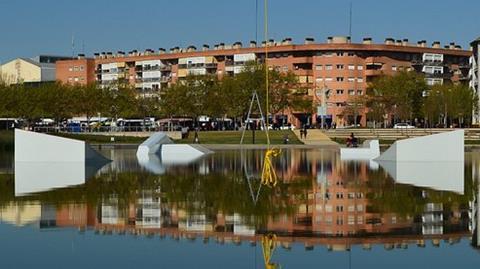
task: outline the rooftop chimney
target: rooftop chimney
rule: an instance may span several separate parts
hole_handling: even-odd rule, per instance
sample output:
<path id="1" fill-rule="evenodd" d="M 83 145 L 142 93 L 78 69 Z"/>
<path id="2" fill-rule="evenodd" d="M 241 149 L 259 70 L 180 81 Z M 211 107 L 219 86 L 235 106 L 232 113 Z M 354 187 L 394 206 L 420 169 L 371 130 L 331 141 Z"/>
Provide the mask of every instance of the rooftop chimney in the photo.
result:
<path id="1" fill-rule="evenodd" d="M 441 48 L 441 45 L 439 41 L 434 41 L 432 44 L 432 48 Z"/>
<path id="2" fill-rule="evenodd" d="M 219 45 L 218 43 L 218 48 L 219 50 L 223 50 L 225 47 L 225 43 L 220 43 Z"/>
<path id="3" fill-rule="evenodd" d="M 388 45 L 393 45 L 394 43 L 394 39 L 392 38 L 386 38 L 385 40 L 385 44 Z"/>
<path id="4" fill-rule="evenodd" d="M 328 38 L 328 41 L 330 41 L 330 43 L 337 44 L 343 44 L 350 43 L 350 38 L 346 36 L 333 36 Z"/>
<path id="5" fill-rule="evenodd" d="M 407 38 L 403 39 L 402 44 L 404 46 L 408 46 L 409 44 L 408 45 L 409 39 L 405 39 Z"/>
<path id="6" fill-rule="evenodd" d="M 455 49 L 455 42 L 451 42 L 448 47 L 450 49 Z"/>
<path id="7" fill-rule="evenodd" d="M 191 45 L 187 47 L 187 52 L 192 52 L 196 51 L 196 47 L 192 45 Z"/>
<path id="8" fill-rule="evenodd" d="M 305 42 L 303 43 L 308 44 L 313 44 L 315 41 L 316 40 L 312 37 L 307 37 L 306 39 L 305 37 Z"/>
<path id="9" fill-rule="evenodd" d="M 98 59 L 100 55 L 99 53 L 94 53 L 94 59 Z"/>
<path id="10" fill-rule="evenodd" d="M 402 40 L 396 40 L 395 45 L 400 46 L 402 46 L 403 43 Z"/>
<path id="11" fill-rule="evenodd" d="M 256 41 L 250 41 L 249 45 L 250 47 L 251 48 L 255 48 L 257 45 Z"/>
<path id="12" fill-rule="evenodd" d="M 363 42 L 361 43 L 366 44 L 373 44 L 373 41 L 371 37 L 365 37 L 367 38 L 363 38 Z"/>
<path id="13" fill-rule="evenodd" d="M 233 45 L 233 49 L 238 49 L 242 48 L 242 43 L 240 42 L 235 42 Z"/>
<path id="14" fill-rule="evenodd" d="M 292 43 L 292 38 L 285 38 L 282 43 L 284 45 L 291 45 Z"/>
<path id="15" fill-rule="evenodd" d="M 159 53 L 160 54 L 165 54 L 166 50 L 164 48 L 160 48 L 158 49 Z"/>
<path id="16" fill-rule="evenodd" d="M 268 46 L 274 46 L 275 44 L 275 43 L 274 39 L 269 39 L 268 44 Z"/>
<path id="17" fill-rule="evenodd" d="M 83 59 L 85 58 L 85 54 L 78 54 L 77 59 L 80 59 L 78 60 Z"/>

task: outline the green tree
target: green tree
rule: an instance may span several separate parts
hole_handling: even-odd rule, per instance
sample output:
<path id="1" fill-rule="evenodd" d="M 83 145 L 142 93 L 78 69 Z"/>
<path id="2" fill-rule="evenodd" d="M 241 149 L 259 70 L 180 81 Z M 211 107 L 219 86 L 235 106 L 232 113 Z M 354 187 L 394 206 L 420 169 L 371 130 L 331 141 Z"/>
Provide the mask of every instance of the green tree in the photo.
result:
<path id="1" fill-rule="evenodd" d="M 394 116 L 394 121 L 412 121 L 415 119 L 423 118 L 423 93 L 427 91 L 428 87 L 424 79 L 424 76 L 413 71 L 402 71 L 393 76 L 384 75 L 374 80 L 369 87 L 369 92 L 375 90 L 379 96 L 383 96 L 377 101 L 381 101 L 386 113 Z M 369 104 L 372 105 L 371 101 Z"/>

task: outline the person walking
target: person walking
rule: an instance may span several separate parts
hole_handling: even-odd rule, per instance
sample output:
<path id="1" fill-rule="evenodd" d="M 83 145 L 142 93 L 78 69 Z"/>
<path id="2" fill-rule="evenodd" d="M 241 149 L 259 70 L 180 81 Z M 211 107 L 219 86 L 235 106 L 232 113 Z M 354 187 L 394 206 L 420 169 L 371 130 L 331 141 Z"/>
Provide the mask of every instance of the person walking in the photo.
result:
<path id="1" fill-rule="evenodd" d="M 301 130 L 300 128 L 300 139 L 303 139 L 304 133 L 303 127 Z"/>
<path id="2" fill-rule="evenodd" d="M 305 124 L 303 132 L 304 138 L 305 139 L 307 139 L 307 127 Z"/>

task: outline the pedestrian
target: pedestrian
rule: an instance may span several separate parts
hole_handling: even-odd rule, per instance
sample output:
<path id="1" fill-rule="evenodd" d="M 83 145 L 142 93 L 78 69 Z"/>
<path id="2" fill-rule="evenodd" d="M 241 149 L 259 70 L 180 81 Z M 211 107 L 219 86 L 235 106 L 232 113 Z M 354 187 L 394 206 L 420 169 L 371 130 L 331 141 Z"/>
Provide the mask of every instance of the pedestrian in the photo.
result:
<path id="1" fill-rule="evenodd" d="M 305 126 L 304 129 L 303 134 L 304 132 L 304 138 L 307 139 L 307 126 Z"/>
<path id="2" fill-rule="evenodd" d="M 289 140 L 289 138 L 288 134 L 285 134 L 284 137 L 284 144 L 288 144 Z"/>
<path id="3" fill-rule="evenodd" d="M 303 139 L 304 134 L 304 130 L 302 129 L 300 129 L 300 138 Z"/>

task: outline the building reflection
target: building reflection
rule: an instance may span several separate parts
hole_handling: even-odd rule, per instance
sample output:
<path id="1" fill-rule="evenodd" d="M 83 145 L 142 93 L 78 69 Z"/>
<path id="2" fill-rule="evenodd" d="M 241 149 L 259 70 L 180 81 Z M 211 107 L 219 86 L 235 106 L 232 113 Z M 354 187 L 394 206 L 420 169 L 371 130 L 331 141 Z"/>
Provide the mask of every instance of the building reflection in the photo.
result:
<path id="1" fill-rule="evenodd" d="M 105 167 L 98 177 L 81 189 L 77 187 L 55 191 L 58 197 L 69 196 L 71 191 L 80 198 L 52 202 L 51 197 L 55 195 L 25 197 L 12 201 L 1 207 L 0 221 L 16 225 L 36 225 L 43 229 L 76 227 L 79 231 L 92 230 L 99 234 L 125 234 L 168 237 L 179 239 L 214 241 L 218 243 L 249 244 L 256 245 L 265 234 L 275 234 L 278 245 L 288 249 L 297 243 L 302 243 L 307 251 L 317 246 L 324 246 L 333 251 L 349 250 L 354 245 L 360 245 L 367 250 L 378 244 L 383 245 L 385 249 L 406 248 L 413 244 L 422 247 L 429 245 L 438 246 L 443 242 L 454 245 L 463 238 L 470 238 L 473 232 L 472 244 L 478 248 L 479 200 L 477 162 L 472 160 L 472 177 L 470 186 L 475 192 L 468 192 L 464 195 L 394 183 L 385 171 L 371 168 L 369 162 L 342 162 L 335 151 L 306 151 L 289 151 L 276 160 L 275 167 L 282 180 L 279 189 L 262 189 L 258 202 L 253 200 L 244 175 L 249 175 L 253 181 L 253 190 L 259 189 L 258 179 L 263 157 L 259 152 L 220 152 L 187 167 L 167 169 L 168 176 L 149 175 L 131 172 L 131 166 L 114 161 L 115 169 Z M 91 190 L 98 190 L 98 196 L 91 194 Z"/>

